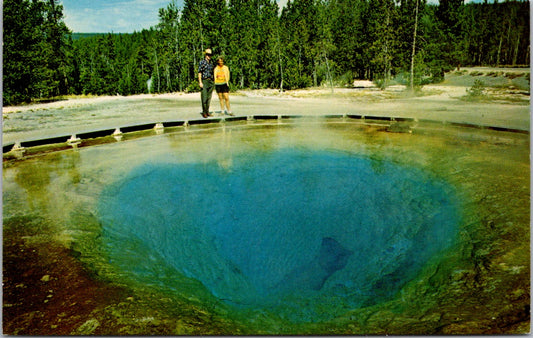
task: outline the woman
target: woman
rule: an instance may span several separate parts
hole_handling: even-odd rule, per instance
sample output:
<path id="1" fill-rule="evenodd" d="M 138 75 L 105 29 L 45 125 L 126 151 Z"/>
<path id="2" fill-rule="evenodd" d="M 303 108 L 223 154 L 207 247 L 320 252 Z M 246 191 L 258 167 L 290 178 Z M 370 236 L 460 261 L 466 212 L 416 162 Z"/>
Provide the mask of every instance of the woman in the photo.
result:
<path id="1" fill-rule="evenodd" d="M 219 97 L 220 106 L 222 111 L 226 114 L 233 116 L 230 106 L 229 97 L 229 85 L 230 77 L 229 68 L 224 64 L 224 60 L 221 56 L 217 60 L 217 65 L 214 70 L 215 84 L 215 89 Z"/>

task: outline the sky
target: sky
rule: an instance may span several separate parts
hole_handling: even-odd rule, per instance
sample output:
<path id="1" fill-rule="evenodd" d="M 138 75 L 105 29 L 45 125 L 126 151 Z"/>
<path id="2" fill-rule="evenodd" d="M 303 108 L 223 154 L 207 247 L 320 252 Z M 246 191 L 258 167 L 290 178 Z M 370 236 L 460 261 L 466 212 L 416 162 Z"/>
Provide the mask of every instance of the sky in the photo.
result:
<path id="1" fill-rule="evenodd" d="M 71 31 L 78 33 L 130 33 L 155 26 L 159 21 L 158 13 L 160 8 L 166 8 L 171 0 L 60 0 L 63 6 L 64 21 Z M 286 4 L 287 0 L 277 0 L 281 7 Z M 183 7 L 183 0 L 177 0 L 177 6 Z"/>
<path id="2" fill-rule="evenodd" d="M 69 29 L 76 33 L 130 33 L 155 26 L 159 21 L 159 9 L 167 7 L 171 0 L 59 0 L 63 6 L 64 20 Z M 281 8 L 286 5 L 287 0 L 276 0 Z M 183 6 L 184 0 L 176 0 L 177 4 L 180 8 Z M 467 0 L 464 2 L 481 2 L 484 0 Z M 438 0 L 428 0 L 428 3 L 438 3 Z"/>

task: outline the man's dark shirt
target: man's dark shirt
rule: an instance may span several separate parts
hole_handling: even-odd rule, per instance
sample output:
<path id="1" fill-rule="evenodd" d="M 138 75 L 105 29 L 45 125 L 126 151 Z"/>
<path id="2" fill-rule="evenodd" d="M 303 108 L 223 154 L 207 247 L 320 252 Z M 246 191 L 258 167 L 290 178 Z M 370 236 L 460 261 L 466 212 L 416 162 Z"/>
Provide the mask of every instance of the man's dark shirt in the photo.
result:
<path id="1" fill-rule="evenodd" d="M 202 79 L 214 79 L 214 64 L 211 62 L 206 60 L 206 59 L 202 59 L 199 64 L 198 73 L 201 73 Z"/>

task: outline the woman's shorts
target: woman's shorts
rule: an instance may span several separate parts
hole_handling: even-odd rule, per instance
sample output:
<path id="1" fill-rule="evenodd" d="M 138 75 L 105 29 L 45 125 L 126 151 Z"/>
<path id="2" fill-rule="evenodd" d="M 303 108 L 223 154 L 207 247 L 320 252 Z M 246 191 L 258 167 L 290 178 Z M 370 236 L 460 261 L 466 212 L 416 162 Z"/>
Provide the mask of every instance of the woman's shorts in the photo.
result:
<path id="1" fill-rule="evenodd" d="M 224 84 L 216 85 L 215 86 L 216 92 L 219 93 L 229 93 L 229 87 L 227 83 Z"/>

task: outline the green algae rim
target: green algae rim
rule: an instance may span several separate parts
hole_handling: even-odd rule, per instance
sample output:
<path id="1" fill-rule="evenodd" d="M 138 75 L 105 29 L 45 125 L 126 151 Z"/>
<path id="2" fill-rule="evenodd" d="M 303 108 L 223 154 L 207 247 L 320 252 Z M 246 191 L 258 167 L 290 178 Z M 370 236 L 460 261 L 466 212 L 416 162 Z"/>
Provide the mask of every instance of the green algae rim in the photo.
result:
<path id="1" fill-rule="evenodd" d="M 421 291 L 417 288 L 421 286 L 414 281 L 409 290 L 388 305 L 377 308 L 373 307 L 352 313 L 328 323 L 318 324 L 311 326 L 287 326 L 285 331 L 279 327 L 280 323 L 273 319 L 266 319 L 261 323 L 270 323 L 269 330 L 264 324 L 247 324 L 244 332 L 267 333 L 318 333 L 331 332 L 349 334 L 381 334 L 389 332 L 400 334 L 455 333 L 497 333 L 498 327 L 505 332 L 524 332 L 523 326 L 516 329 L 506 326 L 501 322 L 491 330 L 491 318 L 475 321 L 475 313 L 469 313 L 468 318 L 450 317 L 457 306 L 468 307 L 469 304 L 458 305 L 457 301 L 452 301 L 455 307 L 442 307 L 451 310 L 449 315 L 442 311 L 434 311 L 431 304 L 420 302 L 409 311 L 409 300 L 417 301 L 432 290 L 427 288 Z M 487 243 L 485 236 L 496 242 L 498 247 L 502 241 L 489 232 L 504 226 L 501 219 L 506 218 L 506 222 L 513 222 L 513 226 L 519 226 L 524 234 L 529 233 L 523 229 L 526 223 L 507 209 L 502 216 L 494 217 L 489 214 L 496 202 L 488 199 L 483 196 L 499 196 L 498 191 L 505 190 L 506 185 L 501 182 L 488 195 L 483 191 L 488 190 L 487 183 L 477 184 L 494 173 L 490 172 L 477 180 L 475 173 L 483 173 L 484 167 L 474 170 L 467 165 L 483 163 L 481 156 L 478 163 L 474 158 L 466 164 L 458 162 L 460 165 L 451 168 L 452 161 L 441 160 L 430 164 L 436 174 L 441 173 L 457 185 L 462 185 L 463 192 L 472 202 L 465 207 L 465 219 L 463 223 L 464 248 L 461 254 L 451 253 L 447 262 L 428 267 L 423 277 L 425 281 L 433 280 L 434 285 L 440 279 L 451 279 L 450 283 L 462 284 L 465 288 L 472 287 L 480 288 L 486 283 L 488 270 L 494 264 L 490 264 L 493 246 Z M 503 145 L 496 139 L 482 135 L 472 141 L 482 141 L 480 153 L 487 151 L 501 151 Z M 387 152 L 387 149 L 381 149 L 375 156 L 389 156 L 401 160 L 406 151 L 402 150 L 397 154 Z M 521 271 L 513 272 L 513 267 L 506 263 L 502 268 L 510 271 L 509 277 L 514 274 L 522 279 L 527 269 L 516 268 Z M 523 178 L 523 171 L 504 170 L 505 176 L 510 179 L 514 177 Z M 520 295 L 520 288 L 510 291 L 522 305 L 525 294 Z M 514 236 L 510 239 L 506 238 L 507 243 L 521 243 L 525 239 Z M 521 138 L 518 143 L 502 143 L 507 151 L 517 144 L 525 144 Z M 464 141 L 452 138 L 457 134 L 451 133 L 447 146 Z M 381 127 L 374 130 L 373 137 L 379 137 L 385 129 Z M 519 210 L 522 216 L 527 216 L 518 200 L 518 205 L 511 210 Z M 499 313 L 508 315 L 515 310 L 504 307 Z M 106 279 L 105 262 L 103 262 L 101 271 L 100 278 Z M 463 184 L 463 174 L 472 179 L 471 184 Z M 80 251 L 82 260 L 88 259 L 85 255 L 92 248 Z M 86 261 L 91 268 L 99 264 L 91 264 L 93 256 Z M 507 191 L 504 200 L 512 200 L 512 195 Z M 453 159 L 461 159 L 461 153 L 454 156 L 447 156 Z M 495 159 L 491 158 L 489 164 L 499 163 Z M 465 264 L 464 269 L 454 269 L 461 264 Z M 379 321 L 379 317 L 390 319 L 385 322 Z M 215 312 L 219 309 L 208 309 L 204 311 Z M 450 302 L 450 299 L 441 298 L 440 301 Z M 474 281 L 481 274 L 481 282 Z M 423 134 L 424 137 L 431 135 L 430 131 Z M 524 317 L 517 317 L 519 321 L 524 321 Z M 504 138 L 506 134 L 497 133 Z M 528 186 L 521 189 L 529 191 Z M 224 316 L 224 310 L 220 310 L 221 315 Z M 447 136 L 445 131 L 441 136 Z M 466 291 L 457 297 L 465 295 Z M 465 143 L 472 143 L 467 139 Z M 517 263 L 521 258 L 517 256 Z M 502 257 L 502 264 L 506 262 Z M 79 241 L 73 245 L 79 245 Z"/>

